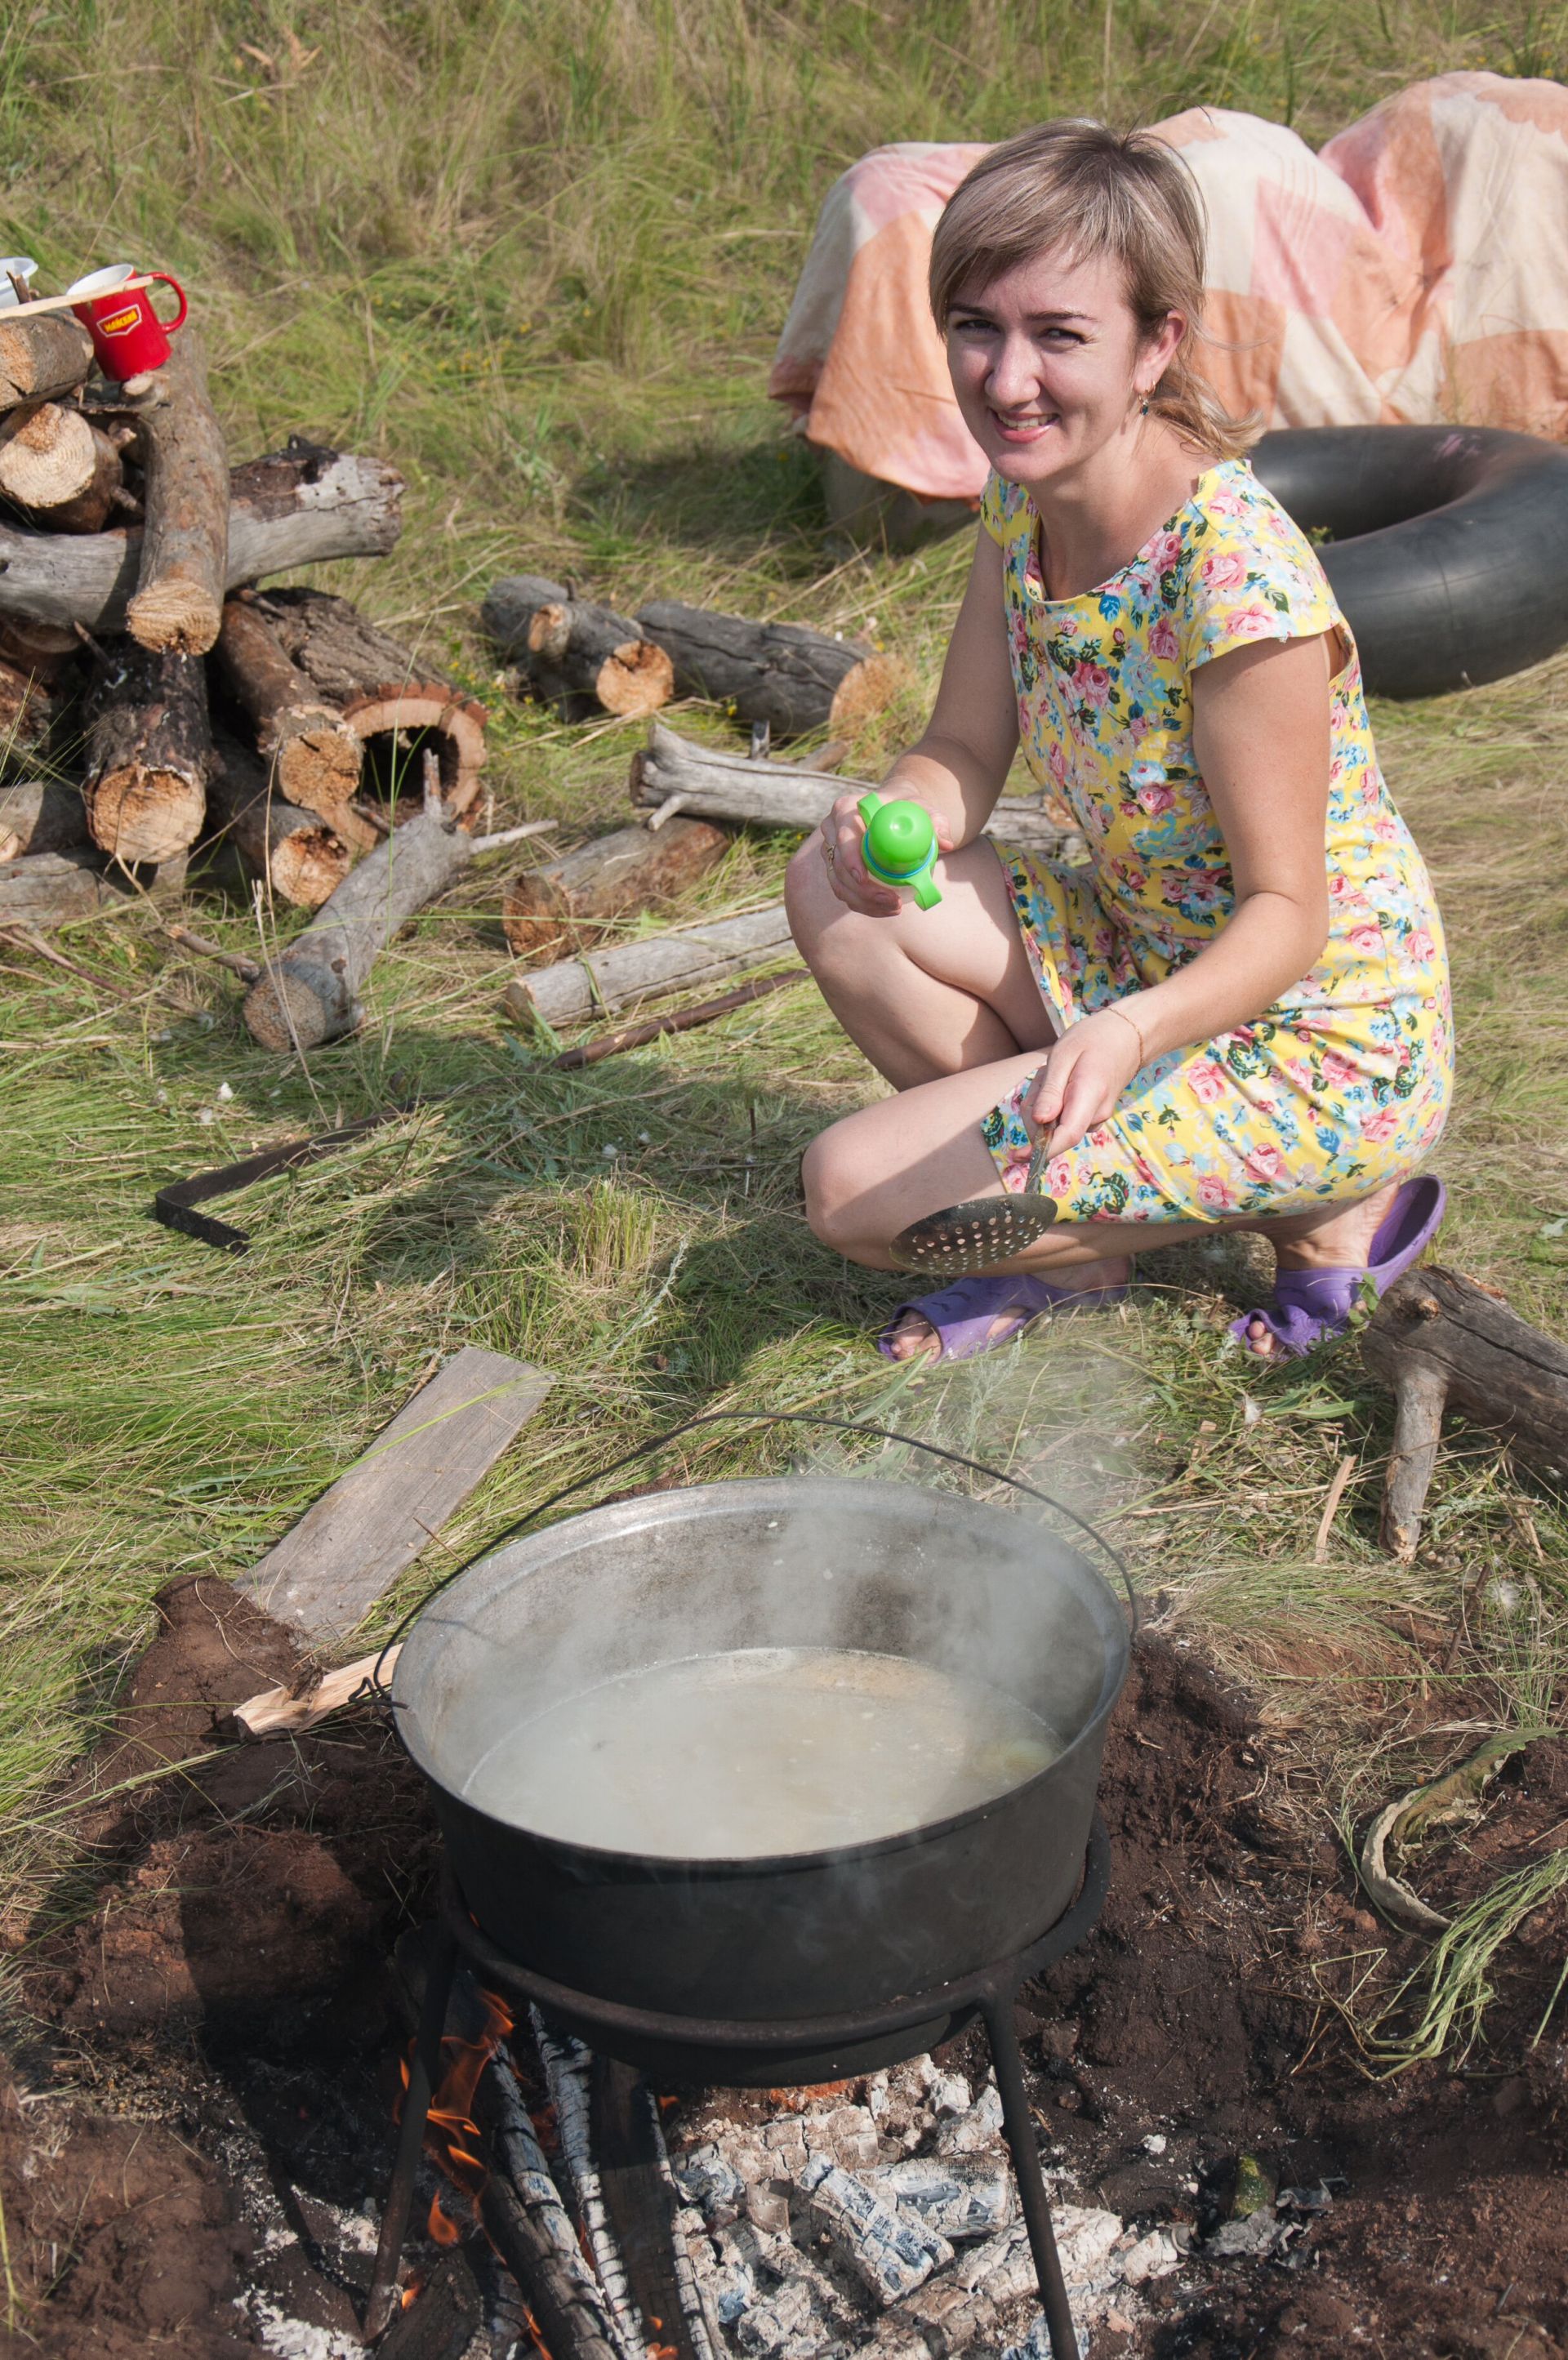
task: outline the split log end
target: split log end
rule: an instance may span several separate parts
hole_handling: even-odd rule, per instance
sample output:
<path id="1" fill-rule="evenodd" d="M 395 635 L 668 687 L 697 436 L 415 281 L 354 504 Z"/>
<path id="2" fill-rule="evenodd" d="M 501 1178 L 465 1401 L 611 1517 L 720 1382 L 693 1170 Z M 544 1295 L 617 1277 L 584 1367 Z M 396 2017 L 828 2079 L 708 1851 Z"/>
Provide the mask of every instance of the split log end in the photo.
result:
<path id="1" fill-rule="evenodd" d="M 637 718 L 652 714 L 669 703 L 674 693 L 674 667 L 668 654 L 650 640 L 632 640 L 618 646 L 601 666 L 594 684 L 594 694 L 606 711 L 621 717 Z"/>
<path id="2" fill-rule="evenodd" d="M 189 849 L 200 835 L 207 803 L 203 782 L 184 770 L 159 768 L 133 762 L 101 776 L 88 790 L 88 815 L 92 837 L 100 848 L 125 864 L 168 862 Z"/>
<path id="3" fill-rule="evenodd" d="M 308 974 L 273 967 L 249 989 L 242 1004 L 242 1016 L 250 1034 L 262 1047 L 281 1054 L 296 1049 L 308 1050 L 355 1030 L 363 1013 L 356 1001 L 346 1000 L 336 991 L 320 989 Z"/>
<path id="4" fill-rule="evenodd" d="M 130 600 L 126 609 L 126 628 L 130 636 L 149 651 L 199 655 L 207 653 L 217 642 L 222 621 L 222 602 L 208 590 L 172 574 L 151 582 Z"/>
<path id="5" fill-rule="evenodd" d="M 850 731 L 884 710 L 914 682 L 909 666 L 896 656 L 881 653 L 866 656 L 846 673 L 833 696 L 828 719 L 834 731 Z"/>

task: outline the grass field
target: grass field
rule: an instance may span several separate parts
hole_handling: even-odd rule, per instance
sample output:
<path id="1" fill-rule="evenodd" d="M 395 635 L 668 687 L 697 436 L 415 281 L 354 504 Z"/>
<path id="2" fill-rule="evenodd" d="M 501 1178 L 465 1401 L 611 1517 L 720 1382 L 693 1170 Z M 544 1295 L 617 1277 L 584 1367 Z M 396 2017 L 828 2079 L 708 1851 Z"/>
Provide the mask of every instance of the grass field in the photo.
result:
<path id="1" fill-rule="evenodd" d="M 541 1360 L 558 1382 L 522 1445 L 418 1564 L 394 1607 L 548 1491 L 699 1407 L 813 1407 L 888 1417 L 1029 1466 L 1113 1521 L 1156 1608 L 1266 1682 L 1271 1717 L 1299 1750 L 1300 1809 L 1321 1819 L 1396 1788 L 1491 1721 L 1561 1710 L 1567 1598 L 1563 1518 L 1475 1437 L 1453 1434 L 1420 1563 L 1394 1572 L 1374 1542 L 1389 1413 L 1348 1342 L 1303 1368 L 1257 1374 L 1223 1349 L 1223 1321 L 1260 1274 L 1239 1246 L 1148 1256 L 1132 1304 L 948 1379 L 890 1371 L 866 1337 L 895 1292 L 818 1249 L 802 1225 L 795 1164 L 812 1131 L 872 1084 L 808 990 L 579 1076 L 553 1075 L 497 1014 L 508 961 L 497 918 L 501 865 L 411 927 L 380 964 L 362 1035 L 284 1067 L 249 1044 L 228 978 L 180 958 L 139 913 L 73 927 L 63 944 L 104 989 L 2 951 L 6 1529 L 0 1591 L 0 1790 L 13 1797 L 14 1933 L 58 1852 L 47 1790 L 93 1732 L 171 1575 L 239 1570 L 300 1512 L 441 1354 L 467 1340 Z M 624 606 L 662 593 L 873 635 L 907 654 L 928 694 L 968 553 L 954 542 L 905 559 L 851 557 L 829 545 L 810 453 L 784 435 L 760 388 L 818 201 L 834 174 L 879 139 L 997 136 L 1045 113 L 1108 108 L 1147 118 L 1202 99 L 1287 118 L 1315 141 L 1399 84 L 1457 65 L 1554 74 L 1568 65 L 1568 12 L 1395 0 L 1176 11 L 1120 0 L 1091 13 L 1021 4 L 850 6 L 361 0 L 327 9 L 82 0 L 11 13 L 0 36 L 1 238 L 40 257 L 50 283 L 121 257 L 173 268 L 192 291 L 236 454 L 273 447 L 291 429 L 390 456 L 409 477 L 408 530 L 394 558 L 333 581 L 489 694 L 498 820 L 557 815 L 566 840 L 622 817 L 634 727 L 567 727 L 495 692 L 475 610 L 499 571 L 565 572 Z M 1454 952 L 1464 1075 L 1442 1159 L 1454 1206 L 1442 1251 L 1562 1334 L 1568 1249 L 1568 1030 L 1558 977 L 1568 939 L 1568 664 L 1491 690 L 1376 716 L 1387 768 L 1437 872 Z M 244 1202 L 256 1250 L 235 1262 L 148 1222 L 153 1187 L 273 1139 L 451 1090 L 342 1157 L 268 1185 Z M 689 904 L 737 910 L 774 892 L 787 845 L 748 840 Z M 787 1444 L 706 1437 L 685 1462 L 709 1475 L 785 1455 Z M 856 744 L 849 768 L 872 776 L 920 714 L 917 696 Z M 249 912 L 197 893 L 204 930 L 253 948 Z M 1321 1565 L 1312 1551 L 1330 1480 L 1347 1454 L 1355 1468 Z M 1434 1626 L 1458 1634 L 1441 1675 L 1414 1641 Z M 1435 1735 L 1429 1697 L 1446 1680 L 1455 1701 Z"/>

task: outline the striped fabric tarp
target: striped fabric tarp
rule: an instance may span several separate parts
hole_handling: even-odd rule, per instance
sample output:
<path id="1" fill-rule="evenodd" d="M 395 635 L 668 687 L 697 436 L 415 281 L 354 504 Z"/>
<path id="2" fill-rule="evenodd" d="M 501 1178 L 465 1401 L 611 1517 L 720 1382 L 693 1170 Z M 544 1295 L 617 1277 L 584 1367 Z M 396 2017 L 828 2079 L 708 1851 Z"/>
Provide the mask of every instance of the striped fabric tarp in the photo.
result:
<path id="1" fill-rule="evenodd" d="M 1153 127 L 1184 154 L 1201 184 L 1210 217 L 1205 369 L 1233 410 L 1257 410 L 1271 426 L 1448 421 L 1498 425 L 1568 440 L 1568 88 L 1552 82 L 1459 72 L 1418 84 L 1381 104 L 1315 154 L 1288 128 L 1226 109 L 1193 109 Z M 925 290 L 931 229 L 947 199 L 984 148 L 905 142 L 876 150 L 856 162 L 828 191 L 778 349 L 768 389 L 799 414 L 808 437 L 869 475 L 928 497 L 978 497 L 987 469 L 957 413 Z"/>

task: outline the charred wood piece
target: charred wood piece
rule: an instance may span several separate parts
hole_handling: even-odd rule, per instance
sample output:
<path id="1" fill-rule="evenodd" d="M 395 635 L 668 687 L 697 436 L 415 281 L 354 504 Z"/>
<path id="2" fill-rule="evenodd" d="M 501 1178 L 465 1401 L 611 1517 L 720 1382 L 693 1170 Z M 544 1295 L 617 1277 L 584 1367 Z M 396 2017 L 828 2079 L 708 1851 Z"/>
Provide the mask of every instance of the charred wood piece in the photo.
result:
<path id="1" fill-rule="evenodd" d="M 656 601 L 640 608 L 636 620 L 643 634 L 666 652 L 673 663 L 675 694 L 720 703 L 744 722 L 767 725 L 777 738 L 798 737 L 826 728 L 850 729 L 885 707 L 909 679 L 908 670 L 897 658 L 875 651 L 866 642 L 837 639 L 799 625 L 760 623 L 671 601 Z"/>
<path id="2" fill-rule="evenodd" d="M 1382 1512 L 1381 1536 L 1385 1548 L 1407 1562 L 1419 1547 L 1423 1507 L 1436 1461 L 1444 1409 L 1459 1409 L 1474 1427 L 1497 1436 L 1526 1466 L 1559 1484 L 1568 1482 L 1568 1348 L 1515 1315 L 1497 1292 L 1444 1267 L 1428 1266 L 1409 1272 L 1384 1296 L 1361 1338 L 1364 1363 L 1396 1394 L 1396 1423 Z"/>
<path id="3" fill-rule="evenodd" d="M 575 720 L 598 710 L 636 718 L 661 708 L 674 694 L 674 668 L 670 657 L 630 619 L 606 606 L 576 598 L 568 586 L 543 577 L 502 577 L 493 586 L 482 606 L 482 625 L 505 661 L 514 664 L 532 694 Z"/>
<path id="4" fill-rule="evenodd" d="M 285 452 L 242 465 L 231 474 L 226 586 L 231 589 L 310 563 L 344 557 L 382 555 L 394 546 L 400 530 L 401 478 L 380 462 L 293 441 Z M 142 571 L 142 533 L 135 530 L 71 535 L 0 528 L 0 615 L 34 623 L 111 633 L 122 629 Z"/>
<path id="5" fill-rule="evenodd" d="M 97 665 L 87 700 L 85 798 L 89 830 L 94 843 L 122 863 L 165 863 L 189 849 L 200 835 L 205 814 L 207 786 L 216 764 L 201 659 L 192 655 L 150 652 L 128 639 L 112 644 Z"/>
<path id="6" fill-rule="evenodd" d="M 558 944 L 593 939 L 598 929 L 617 916 L 670 901 L 717 864 L 731 841 L 723 830 L 700 821 L 676 821 L 656 836 L 640 825 L 619 829 L 511 880 L 503 900 L 502 924 L 510 948 L 520 956 L 532 956 Z"/>

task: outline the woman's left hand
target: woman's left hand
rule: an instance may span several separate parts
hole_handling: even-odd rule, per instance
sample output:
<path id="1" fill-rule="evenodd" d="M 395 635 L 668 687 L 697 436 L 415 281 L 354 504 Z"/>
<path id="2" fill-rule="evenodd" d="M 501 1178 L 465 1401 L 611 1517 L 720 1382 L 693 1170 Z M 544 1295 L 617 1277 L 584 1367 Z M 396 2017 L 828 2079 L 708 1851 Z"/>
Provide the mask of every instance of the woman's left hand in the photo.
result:
<path id="1" fill-rule="evenodd" d="M 1144 1063 L 1140 1039 L 1131 1021 L 1106 1009 L 1070 1025 L 1053 1046 L 1023 1106 L 1024 1119 L 1036 1133 L 1047 1132 L 1048 1152 L 1057 1154 L 1079 1143 L 1089 1131 L 1110 1118 L 1125 1089 Z"/>

